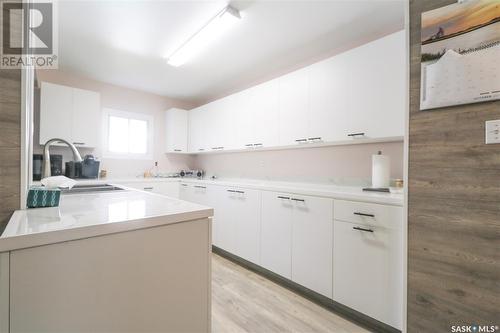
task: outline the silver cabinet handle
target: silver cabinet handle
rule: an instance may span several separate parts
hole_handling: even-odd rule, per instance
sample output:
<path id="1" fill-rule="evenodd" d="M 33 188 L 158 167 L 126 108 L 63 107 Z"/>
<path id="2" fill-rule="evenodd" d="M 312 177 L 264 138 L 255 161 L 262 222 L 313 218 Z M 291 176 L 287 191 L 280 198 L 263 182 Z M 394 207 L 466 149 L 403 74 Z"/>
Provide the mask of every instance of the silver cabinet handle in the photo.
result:
<path id="1" fill-rule="evenodd" d="M 321 141 L 322 139 L 322 137 L 312 137 L 307 139 L 309 140 L 307 141 Z"/>
<path id="2" fill-rule="evenodd" d="M 152 190 L 155 188 L 151 187 L 145 187 L 142 189 L 147 190 Z"/>
<path id="3" fill-rule="evenodd" d="M 73 142 L 74 145 L 85 145 L 85 143 L 83 142 Z"/>
<path id="4" fill-rule="evenodd" d="M 210 149 L 215 150 L 221 150 L 225 148 L 223 147 L 213 147 Z"/>
<path id="5" fill-rule="evenodd" d="M 235 190 L 227 190 L 227 192 L 235 193 Z"/>
<path id="6" fill-rule="evenodd" d="M 182 152 L 182 150 L 180 149 L 174 149 L 175 152 Z"/>
<path id="7" fill-rule="evenodd" d="M 291 199 L 291 200 L 301 202 L 305 202 L 305 200 L 304 199 L 292 198 Z"/>
<path id="8" fill-rule="evenodd" d="M 281 199 L 290 200 L 290 197 L 281 196 L 277 196 L 278 199 Z"/>
<path id="9" fill-rule="evenodd" d="M 204 186 L 195 185 L 194 187 L 197 188 L 206 189 L 206 187 Z"/>
<path id="10" fill-rule="evenodd" d="M 257 144 L 253 144 L 253 146 L 257 147 L 261 147 L 264 145 L 261 143 L 255 143 Z"/>
<path id="11" fill-rule="evenodd" d="M 303 143 L 307 142 L 307 139 L 305 138 L 303 139 L 296 139 L 295 142 L 299 143 Z"/>
<path id="12" fill-rule="evenodd" d="M 181 186 L 183 186 L 187 187 L 189 185 L 182 183 L 181 182 Z"/>
<path id="13" fill-rule="evenodd" d="M 235 193 L 243 194 L 246 192 L 243 191 L 235 190 Z"/>
<path id="14" fill-rule="evenodd" d="M 245 147 L 249 148 L 253 147 L 253 144 L 245 144 Z"/>
<path id="15" fill-rule="evenodd" d="M 365 136 L 365 133 L 363 132 L 359 132 L 361 133 L 353 133 L 346 135 L 350 137 Z"/>
<path id="16" fill-rule="evenodd" d="M 205 151 L 205 149 L 201 148 L 199 148 L 198 151 Z"/>

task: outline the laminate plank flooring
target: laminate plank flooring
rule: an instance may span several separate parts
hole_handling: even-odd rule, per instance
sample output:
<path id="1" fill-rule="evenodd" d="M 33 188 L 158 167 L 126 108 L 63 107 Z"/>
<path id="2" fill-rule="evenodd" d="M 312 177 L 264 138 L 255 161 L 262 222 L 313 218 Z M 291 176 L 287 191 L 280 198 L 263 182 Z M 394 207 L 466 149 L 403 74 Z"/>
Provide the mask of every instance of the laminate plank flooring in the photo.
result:
<path id="1" fill-rule="evenodd" d="M 216 333 L 229 332 L 245 332 L 256 333 L 279 332 L 290 332 L 304 333 L 314 332 L 357 333 L 370 332 L 365 329 L 341 317 L 279 285 L 218 255 L 213 254 L 212 265 L 212 332 Z"/>

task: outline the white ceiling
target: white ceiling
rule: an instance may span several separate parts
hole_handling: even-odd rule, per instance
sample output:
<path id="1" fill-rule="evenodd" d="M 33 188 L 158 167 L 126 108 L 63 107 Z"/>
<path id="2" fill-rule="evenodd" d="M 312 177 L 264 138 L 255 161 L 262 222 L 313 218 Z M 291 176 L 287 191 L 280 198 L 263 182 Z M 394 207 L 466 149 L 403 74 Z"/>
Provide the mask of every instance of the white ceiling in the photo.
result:
<path id="1" fill-rule="evenodd" d="M 199 103 L 228 94 L 338 52 L 403 28 L 404 16 L 404 1 L 359 1 L 355 0 L 341 1 L 334 0 L 312 1 L 233 1 L 230 5 L 241 10 L 243 18 L 230 30 L 191 61 L 180 67 L 170 67 L 163 58 L 189 37 L 225 5 L 225 1 L 59 1 L 59 69 L 105 82 Z"/>

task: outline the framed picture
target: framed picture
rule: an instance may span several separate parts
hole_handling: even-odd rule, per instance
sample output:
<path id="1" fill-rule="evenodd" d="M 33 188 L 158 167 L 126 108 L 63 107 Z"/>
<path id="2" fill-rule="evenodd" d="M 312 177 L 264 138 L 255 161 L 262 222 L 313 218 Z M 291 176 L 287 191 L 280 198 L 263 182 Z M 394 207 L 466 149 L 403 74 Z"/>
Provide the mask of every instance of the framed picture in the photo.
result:
<path id="1" fill-rule="evenodd" d="M 471 0 L 464 2 L 450 5 L 422 13 L 421 20 L 421 94 L 420 109 L 424 110 L 448 106 L 496 100 L 500 99 L 500 0 Z"/>

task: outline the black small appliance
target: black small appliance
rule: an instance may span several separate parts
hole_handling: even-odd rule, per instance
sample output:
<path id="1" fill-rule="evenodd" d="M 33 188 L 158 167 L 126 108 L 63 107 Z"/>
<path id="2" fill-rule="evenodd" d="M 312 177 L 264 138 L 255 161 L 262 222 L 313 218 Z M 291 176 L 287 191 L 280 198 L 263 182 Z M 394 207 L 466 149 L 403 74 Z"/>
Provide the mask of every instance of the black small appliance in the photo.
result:
<path id="1" fill-rule="evenodd" d="M 42 176 L 43 168 L 43 154 L 33 154 L 33 181 L 37 181 L 41 180 Z M 62 175 L 62 167 L 63 155 L 52 154 L 50 155 L 51 167 L 51 175 L 54 176 Z"/>
<path id="2" fill-rule="evenodd" d="M 66 163 L 65 175 L 70 178 L 77 178 L 94 179 L 98 178 L 99 172 L 99 168 L 100 162 L 95 159 L 93 155 L 86 155 L 82 162 L 77 162 L 71 161 Z"/>

